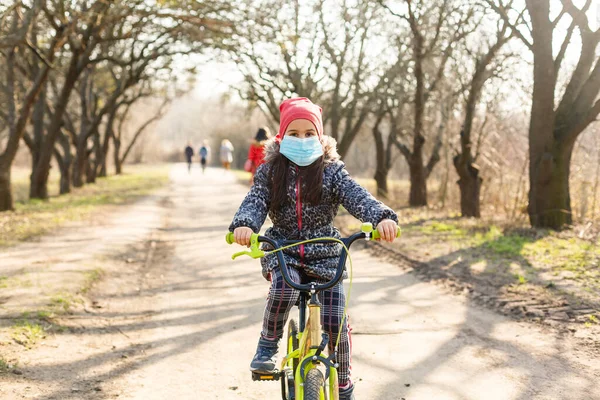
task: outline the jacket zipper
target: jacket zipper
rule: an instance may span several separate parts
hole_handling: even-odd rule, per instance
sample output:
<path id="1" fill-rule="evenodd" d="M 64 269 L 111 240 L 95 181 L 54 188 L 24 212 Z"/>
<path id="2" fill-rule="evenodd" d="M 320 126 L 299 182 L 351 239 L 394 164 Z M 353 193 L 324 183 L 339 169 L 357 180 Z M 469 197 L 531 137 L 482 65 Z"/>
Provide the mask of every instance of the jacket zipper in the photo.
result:
<path id="1" fill-rule="evenodd" d="M 296 188 L 296 208 L 298 228 L 301 234 L 302 228 L 302 212 L 301 189 L 301 185 L 299 171 L 297 166 L 296 168 L 297 175 Z M 300 261 L 303 266 L 304 250 L 304 245 L 300 245 Z"/>

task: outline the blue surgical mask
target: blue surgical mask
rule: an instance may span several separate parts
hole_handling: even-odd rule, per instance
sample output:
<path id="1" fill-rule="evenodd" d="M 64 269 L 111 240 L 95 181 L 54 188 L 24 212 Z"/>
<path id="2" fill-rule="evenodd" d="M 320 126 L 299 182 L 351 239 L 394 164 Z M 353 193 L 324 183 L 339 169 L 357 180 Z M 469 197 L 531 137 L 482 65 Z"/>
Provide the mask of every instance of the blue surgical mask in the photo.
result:
<path id="1" fill-rule="evenodd" d="M 282 154 L 292 162 L 299 166 L 308 166 L 314 162 L 323 155 L 323 147 L 317 135 L 302 139 L 295 137 L 285 135 L 281 143 L 279 151 Z"/>

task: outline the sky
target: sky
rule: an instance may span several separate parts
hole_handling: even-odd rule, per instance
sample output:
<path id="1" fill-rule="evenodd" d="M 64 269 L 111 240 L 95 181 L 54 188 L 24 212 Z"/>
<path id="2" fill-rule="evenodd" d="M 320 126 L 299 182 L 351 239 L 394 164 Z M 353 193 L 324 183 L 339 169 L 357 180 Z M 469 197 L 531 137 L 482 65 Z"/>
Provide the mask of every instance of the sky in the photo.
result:
<path id="1" fill-rule="evenodd" d="M 203 99 L 218 98 L 223 94 L 229 92 L 231 87 L 234 87 L 243 80 L 243 77 L 237 68 L 234 63 L 212 61 L 198 67 L 197 82 L 194 91 L 195 97 Z"/>

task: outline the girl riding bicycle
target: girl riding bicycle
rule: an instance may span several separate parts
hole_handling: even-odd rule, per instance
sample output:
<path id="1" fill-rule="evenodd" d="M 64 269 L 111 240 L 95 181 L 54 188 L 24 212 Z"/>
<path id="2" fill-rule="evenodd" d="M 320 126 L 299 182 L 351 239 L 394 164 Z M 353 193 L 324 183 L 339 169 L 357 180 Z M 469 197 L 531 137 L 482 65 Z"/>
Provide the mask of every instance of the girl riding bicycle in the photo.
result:
<path id="1" fill-rule="evenodd" d="M 371 222 L 380 233 L 383 240 L 392 242 L 396 236 L 398 219 L 394 211 L 377 200 L 350 177 L 337 153 L 335 140 L 323 134 L 322 109 L 305 98 L 284 100 L 280 107 L 280 126 L 278 135 L 269 141 L 265 148 L 265 163 L 257 169 L 254 184 L 242 203 L 229 228 L 234 234 L 236 243 L 249 246 L 251 233 L 258 233 L 268 214 L 274 225 L 266 231 L 266 235 L 276 240 L 301 240 L 322 237 L 342 237 L 332 223 L 340 205 L 362 222 Z M 278 347 L 289 312 L 298 299 L 299 292 L 285 285 L 275 254 L 271 254 L 261 259 L 263 274 L 271 283 L 264 315 L 262 330 L 255 355 L 251 363 L 251 371 L 269 373 L 275 369 Z M 346 319 L 342 325 L 345 301 L 343 286 L 341 282 L 332 288 L 319 293 L 322 313 L 322 325 L 329 335 L 329 352 L 333 351 L 340 327 L 342 331 L 338 351 L 340 400 L 354 399 L 351 377 L 351 350 L 350 329 Z M 308 244 L 284 250 L 284 257 L 293 280 L 299 282 L 308 280 L 325 281 L 334 278 L 342 245 L 335 244 Z"/>

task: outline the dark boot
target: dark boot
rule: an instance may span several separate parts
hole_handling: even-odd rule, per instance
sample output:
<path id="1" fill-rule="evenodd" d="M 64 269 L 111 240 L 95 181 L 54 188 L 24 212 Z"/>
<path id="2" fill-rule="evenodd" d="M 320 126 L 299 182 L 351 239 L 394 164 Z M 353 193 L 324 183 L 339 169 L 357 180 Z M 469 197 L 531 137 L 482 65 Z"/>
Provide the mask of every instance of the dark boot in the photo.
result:
<path id="1" fill-rule="evenodd" d="M 339 400 L 355 400 L 355 398 L 353 394 L 354 386 L 355 385 L 351 385 L 349 388 L 343 389 L 340 388 L 339 395 Z"/>
<path id="2" fill-rule="evenodd" d="M 251 363 L 250 368 L 252 372 L 266 373 L 270 373 L 274 371 L 276 367 L 276 360 L 278 351 L 278 347 L 279 341 L 273 341 L 261 338 L 260 337 L 258 344 L 256 353 Z"/>

